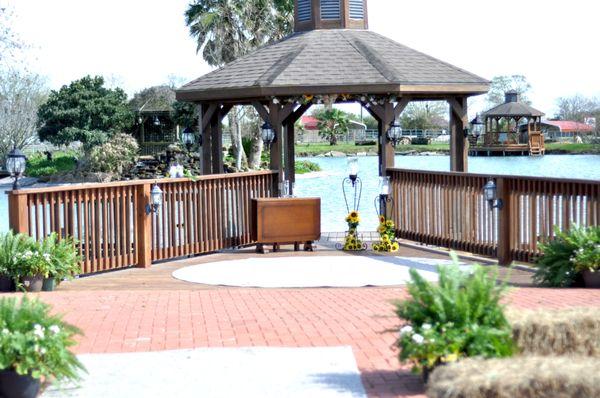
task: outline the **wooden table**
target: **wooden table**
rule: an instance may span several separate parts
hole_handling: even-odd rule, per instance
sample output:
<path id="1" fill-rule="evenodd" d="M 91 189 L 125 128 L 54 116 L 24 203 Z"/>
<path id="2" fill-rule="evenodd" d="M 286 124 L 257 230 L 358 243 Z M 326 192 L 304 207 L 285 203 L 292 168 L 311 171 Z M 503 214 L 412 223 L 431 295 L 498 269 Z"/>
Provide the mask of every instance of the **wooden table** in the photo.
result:
<path id="1" fill-rule="evenodd" d="M 294 244 L 295 251 L 299 251 L 300 243 L 304 243 L 304 251 L 312 251 L 314 241 L 320 240 L 321 230 L 321 198 L 256 198 L 251 200 L 251 225 L 252 239 L 257 242 L 257 252 L 264 253 L 264 244 L 273 244 L 273 252 L 278 251 L 281 244 Z"/>

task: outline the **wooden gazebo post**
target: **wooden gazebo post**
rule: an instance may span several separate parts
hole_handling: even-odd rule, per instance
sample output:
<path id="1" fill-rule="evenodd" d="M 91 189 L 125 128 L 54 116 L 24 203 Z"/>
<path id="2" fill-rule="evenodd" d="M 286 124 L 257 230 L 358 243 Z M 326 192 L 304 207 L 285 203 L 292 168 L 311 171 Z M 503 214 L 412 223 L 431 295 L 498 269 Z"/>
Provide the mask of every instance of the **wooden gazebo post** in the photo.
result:
<path id="1" fill-rule="evenodd" d="M 456 172 L 468 172 L 468 141 L 465 135 L 465 130 L 468 125 L 468 112 L 467 97 L 453 97 L 448 100 L 450 107 L 450 163 L 450 170 Z"/>

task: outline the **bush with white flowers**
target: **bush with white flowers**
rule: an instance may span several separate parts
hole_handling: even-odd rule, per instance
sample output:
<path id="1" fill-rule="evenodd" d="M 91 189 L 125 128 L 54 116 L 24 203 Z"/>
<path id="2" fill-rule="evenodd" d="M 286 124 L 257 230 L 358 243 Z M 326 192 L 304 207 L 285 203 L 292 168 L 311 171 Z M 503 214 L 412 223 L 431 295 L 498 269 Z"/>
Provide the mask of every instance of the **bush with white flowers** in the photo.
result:
<path id="1" fill-rule="evenodd" d="M 37 300 L 32 300 L 25 296 L 20 301 L 13 297 L 0 299 L 0 371 L 7 370 L 12 370 L 21 375 L 28 375 L 45 383 L 77 380 L 83 367 L 76 357 L 69 349 L 76 344 L 74 337 L 81 333 L 77 328 L 64 322 L 60 316 L 50 314 L 50 306 Z"/>
<path id="2" fill-rule="evenodd" d="M 426 280 L 415 270 L 411 270 L 411 282 L 407 285 L 411 297 L 396 304 L 396 313 L 405 324 L 400 329 L 397 345 L 400 350 L 399 358 L 401 362 L 411 364 L 415 372 L 429 371 L 439 365 L 459 360 L 460 358 L 478 356 L 489 358 L 511 356 L 514 350 L 511 328 L 504 315 L 503 307 L 500 302 L 504 288 L 496 283 L 495 275 L 490 275 L 489 269 L 475 266 L 472 272 L 464 272 L 456 265 L 438 267 L 439 279 L 438 283 L 433 283 Z"/>

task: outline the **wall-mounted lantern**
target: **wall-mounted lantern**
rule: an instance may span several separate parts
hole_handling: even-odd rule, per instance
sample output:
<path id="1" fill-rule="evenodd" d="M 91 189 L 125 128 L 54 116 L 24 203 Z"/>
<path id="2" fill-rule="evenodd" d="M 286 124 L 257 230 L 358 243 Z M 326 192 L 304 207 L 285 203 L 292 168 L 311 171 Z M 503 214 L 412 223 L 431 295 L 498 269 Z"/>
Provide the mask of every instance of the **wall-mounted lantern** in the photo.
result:
<path id="1" fill-rule="evenodd" d="M 477 139 L 482 135 L 484 126 L 484 121 L 480 114 L 476 114 L 478 115 L 470 122 L 471 126 L 472 135 Z"/>
<path id="2" fill-rule="evenodd" d="M 261 128 L 261 133 L 263 141 L 265 145 L 270 148 L 272 144 L 276 141 L 277 138 L 274 130 L 269 122 L 265 122 Z"/>
<path id="3" fill-rule="evenodd" d="M 187 127 L 188 128 L 185 128 L 182 134 L 182 140 L 188 151 L 189 152 L 192 148 L 195 142 L 195 136 L 193 131 L 191 128 Z"/>
<path id="4" fill-rule="evenodd" d="M 150 203 L 146 205 L 146 214 L 148 215 L 158 213 L 162 205 L 163 199 L 163 192 L 156 183 L 151 190 L 150 199 Z"/>
<path id="5" fill-rule="evenodd" d="M 400 141 L 402 137 L 402 129 L 400 125 L 395 121 L 390 125 L 390 126 L 387 132 L 387 138 L 391 141 L 393 146 L 396 147 Z"/>
<path id="6" fill-rule="evenodd" d="M 19 149 L 14 146 L 7 156 L 6 163 L 6 169 L 14 179 L 13 190 L 18 190 L 18 179 L 22 176 L 25 171 L 27 158 Z"/>
<path id="7" fill-rule="evenodd" d="M 491 211 L 495 208 L 502 209 L 503 205 L 502 199 L 498 198 L 497 186 L 494 180 L 490 179 L 486 184 L 483 189 L 484 197 L 488 202 Z"/>
<path id="8" fill-rule="evenodd" d="M 160 126 L 161 124 L 161 122 L 158 116 L 154 116 L 154 120 L 153 122 L 155 126 Z"/>

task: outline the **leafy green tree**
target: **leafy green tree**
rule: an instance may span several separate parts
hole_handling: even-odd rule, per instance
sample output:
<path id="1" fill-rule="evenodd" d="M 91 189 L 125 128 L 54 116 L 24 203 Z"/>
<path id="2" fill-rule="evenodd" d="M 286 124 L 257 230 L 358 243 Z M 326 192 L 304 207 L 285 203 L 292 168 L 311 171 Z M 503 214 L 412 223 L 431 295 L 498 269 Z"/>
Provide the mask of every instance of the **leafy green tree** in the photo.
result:
<path id="1" fill-rule="evenodd" d="M 401 114 L 401 125 L 403 129 L 419 130 L 436 129 L 441 129 L 448 128 L 448 121 L 446 117 L 449 113 L 448 107 L 445 102 L 439 101 L 429 101 L 427 102 L 411 102 Z"/>
<path id="2" fill-rule="evenodd" d="M 39 134 L 41 140 L 50 142 L 56 145 L 66 145 L 78 141 L 82 143 L 86 152 L 95 146 L 103 143 L 116 134 L 130 128 L 133 122 L 133 114 L 129 108 L 126 93 L 120 88 L 110 89 L 104 88 L 104 79 L 99 76 L 93 77 L 87 76 L 55 91 L 51 91 L 48 101 L 40 107 L 38 114 L 41 126 Z"/>
<path id="3" fill-rule="evenodd" d="M 293 12 L 293 0 L 195 0 L 189 6 L 185 13 L 186 23 L 192 36 L 197 40 L 197 51 L 202 53 L 204 60 L 211 66 L 219 67 L 231 62 L 263 45 L 279 40 L 292 32 Z M 257 115 L 252 110 L 241 111 L 233 109 L 229 114 L 229 127 L 232 132 L 232 143 L 234 155 L 239 165 L 240 159 L 245 158 L 241 135 L 240 115 Z M 263 145 L 260 132 L 258 128 L 252 132 L 252 152 L 258 151 L 258 155 L 250 152 L 249 159 L 260 159 Z M 251 161 L 251 166 L 259 163 Z M 259 123 L 249 123 L 253 125 L 259 125 Z"/>
<path id="4" fill-rule="evenodd" d="M 531 85 L 525 76 L 521 75 L 513 75 L 511 76 L 497 76 L 492 79 L 490 90 L 487 95 L 486 99 L 490 108 L 501 104 L 505 102 L 505 93 L 508 91 L 517 91 L 521 96 L 521 101 L 528 104 L 531 103 L 527 95 L 531 89 Z"/>
<path id="5" fill-rule="evenodd" d="M 348 129 L 350 120 L 345 112 L 338 109 L 333 108 L 331 109 L 326 109 L 317 114 L 319 133 L 322 137 L 326 138 L 332 146 L 337 144 L 338 137 L 348 132 Z"/>
<path id="6" fill-rule="evenodd" d="M 373 117 L 369 115 L 365 115 L 364 117 L 363 115 L 363 119 L 362 123 L 364 123 L 367 127 L 368 130 L 377 130 L 378 128 L 378 121 Z"/>

